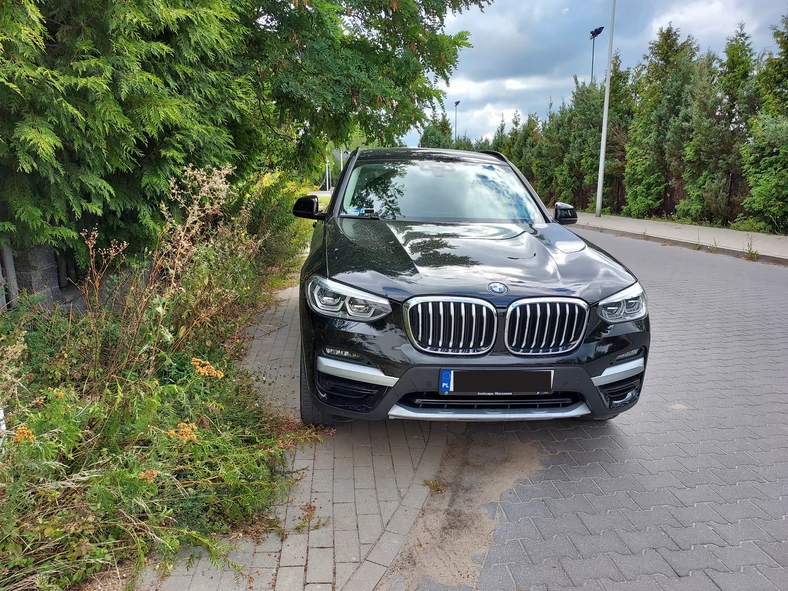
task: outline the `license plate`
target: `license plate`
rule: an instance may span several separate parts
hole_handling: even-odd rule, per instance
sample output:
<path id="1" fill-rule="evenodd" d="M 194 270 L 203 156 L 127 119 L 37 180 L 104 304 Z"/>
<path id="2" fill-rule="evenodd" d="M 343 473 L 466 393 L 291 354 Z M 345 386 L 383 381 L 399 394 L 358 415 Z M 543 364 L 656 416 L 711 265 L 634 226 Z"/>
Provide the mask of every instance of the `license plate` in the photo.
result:
<path id="1" fill-rule="evenodd" d="M 441 374 L 439 394 L 460 394 L 492 396 L 541 393 L 551 392 L 553 388 L 553 370 L 539 370 L 535 371 L 517 370 L 458 370 L 442 369 Z"/>

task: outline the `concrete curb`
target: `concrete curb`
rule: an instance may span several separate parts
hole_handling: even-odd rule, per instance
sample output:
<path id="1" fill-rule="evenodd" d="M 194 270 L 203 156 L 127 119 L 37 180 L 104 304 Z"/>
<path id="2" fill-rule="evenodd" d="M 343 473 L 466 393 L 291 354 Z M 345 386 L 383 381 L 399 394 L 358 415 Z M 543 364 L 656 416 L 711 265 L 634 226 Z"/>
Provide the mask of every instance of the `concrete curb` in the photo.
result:
<path id="1" fill-rule="evenodd" d="M 596 226 L 589 223 L 578 223 L 575 228 L 582 229 L 586 229 L 602 233 L 649 241 L 692 249 L 692 250 L 703 251 L 713 254 L 720 254 L 744 260 L 748 260 L 746 252 L 739 250 L 723 247 L 716 247 L 687 240 L 681 240 L 674 238 L 665 237 L 653 234 L 641 233 L 601 226 Z M 765 255 L 758 253 L 756 258 L 753 262 L 765 263 L 783 266 L 788 266 L 788 258 L 780 257 L 772 255 Z"/>

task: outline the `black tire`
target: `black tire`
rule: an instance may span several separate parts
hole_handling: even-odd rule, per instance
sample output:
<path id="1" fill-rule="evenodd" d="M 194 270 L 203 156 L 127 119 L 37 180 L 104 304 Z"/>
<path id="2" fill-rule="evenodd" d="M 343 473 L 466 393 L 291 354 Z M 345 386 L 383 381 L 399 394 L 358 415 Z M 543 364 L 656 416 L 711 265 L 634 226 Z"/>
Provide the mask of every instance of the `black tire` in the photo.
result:
<path id="1" fill-rule="evenodd" d="M 302 350 L 300 361 L 300 413 L 302 422 L 308 425 L 318 425 L 331 426 L 338 423 L 334 416 L 324 412 L 315 407 L 313 399 L 309 389 L 305 367 L 305 361 L 303 352 Z"/>

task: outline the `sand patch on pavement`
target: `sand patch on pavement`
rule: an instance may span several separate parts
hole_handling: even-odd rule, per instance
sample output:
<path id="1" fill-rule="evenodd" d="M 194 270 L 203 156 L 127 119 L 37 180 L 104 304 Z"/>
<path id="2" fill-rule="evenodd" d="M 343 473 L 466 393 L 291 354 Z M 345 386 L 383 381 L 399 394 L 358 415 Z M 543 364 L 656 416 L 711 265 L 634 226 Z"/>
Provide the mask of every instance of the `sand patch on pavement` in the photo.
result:
<path id="1" fill-rule="evenodd" d="M 469 426 L 464 432 L 450 437 L 445 450 L 437 480 L 446 487 L 444 493 L 431 493 L 403 548 L 383 579 L 378 589 L 385 591 L 412 591 L 426 578 L 446 586 L 475 588 L 485 555 L 492 544 L 497 519 L 492 518 L 490 508 L 485 506 L 499 501 L 500 495 L 514 486 L 517 481 L 540 469 L 540 465 L 535 446 L 521 443 L 514 433 L 483 432 Z"/>

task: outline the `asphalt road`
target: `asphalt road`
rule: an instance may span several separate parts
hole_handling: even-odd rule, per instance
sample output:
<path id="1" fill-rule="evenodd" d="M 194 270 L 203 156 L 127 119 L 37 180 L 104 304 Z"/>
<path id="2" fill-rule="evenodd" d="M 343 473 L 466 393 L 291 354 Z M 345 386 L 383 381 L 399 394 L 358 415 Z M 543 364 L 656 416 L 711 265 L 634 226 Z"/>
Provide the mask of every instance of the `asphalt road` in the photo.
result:
<path id="1" fill-rule="evenodd" d="M 652 346 L 643 395 L 638 406 L 605 425 L 578 422 L 510 424 L 491 427 L 502 432 L 505 445 L 516 439 L 540 459 L 540 468 L 503 493 L 488 510 L 497 516 L 491 548 L 473 559 L 483 564 L 475 589 L 512 591 L 565 589 L 604 590 L 788 590 L 788 323 L 788 269 L 634 239 L 577 230 L 578 234 L 601 247 L 630 267 L 647 290 L 652 326 Z M 418 589 L 468 589 L 471 585 L 449 586 L 423 576 Z M 484 473 L 473 476 L 484 482 Z"/>

